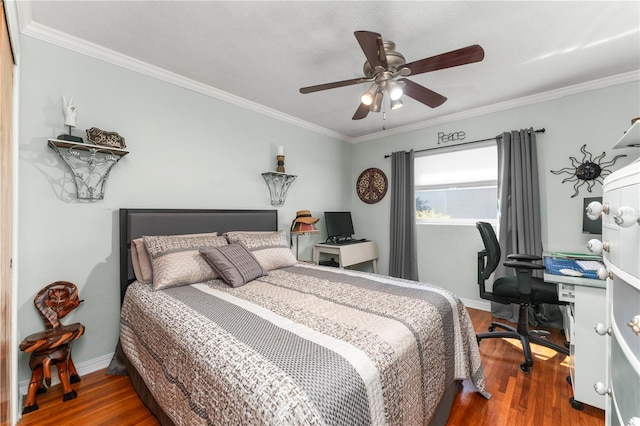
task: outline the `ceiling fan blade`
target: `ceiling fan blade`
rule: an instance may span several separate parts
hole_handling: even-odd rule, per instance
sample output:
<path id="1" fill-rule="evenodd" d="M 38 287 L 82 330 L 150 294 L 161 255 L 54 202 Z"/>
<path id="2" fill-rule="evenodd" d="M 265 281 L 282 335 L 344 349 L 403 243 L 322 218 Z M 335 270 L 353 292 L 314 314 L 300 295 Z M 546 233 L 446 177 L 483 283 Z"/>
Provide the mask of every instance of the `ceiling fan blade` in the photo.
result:
<path id="1" fill-rule="evenodd" d="M 369 106 L 361 103 L 360 105 L 354 114 L 352 118 L 352 120 L 357 120 L 365 118 L 368 114 L 370 109 Z"/>
<path id="2" fill-rule="evenodd" d="M 443 104 L 447 99 L 447 98 L 423 86 L 404 78 L 397 80 L 405 83 L 405 87 L 403 89 L 403 93 L 408 96 L 432 108 L 435 108 Z"/>
<path id="3" fill-rule="evenodd" d="M 306 87 L 299 89 L 300 93 L 305 94 L 324 90 L 353 85 L 361 83 L 370 82 L 374 80 L 373 78 L 362 77 L 353 79 L 340 81 L 329 83 L 312 86 Z"/>
<path id="4" fill-rule="evenodd" d="M 403 65 L 402 68 L 409 68 L 412 75 L 453 67 L 481 61 L 484 59 L 484 51 L 480 45 L 471 45 L 463 48 L 413 62 Z"/>
<path id="5" fill-rule="evenodd" d="M 377 33 L 366 31 L 356 31 L 354 34 L 362 49 L 371 67 L 375 69 L 376 66 L 382 66 L 386 71 L 388 68 L 388 64 L 381 35 Z"/>

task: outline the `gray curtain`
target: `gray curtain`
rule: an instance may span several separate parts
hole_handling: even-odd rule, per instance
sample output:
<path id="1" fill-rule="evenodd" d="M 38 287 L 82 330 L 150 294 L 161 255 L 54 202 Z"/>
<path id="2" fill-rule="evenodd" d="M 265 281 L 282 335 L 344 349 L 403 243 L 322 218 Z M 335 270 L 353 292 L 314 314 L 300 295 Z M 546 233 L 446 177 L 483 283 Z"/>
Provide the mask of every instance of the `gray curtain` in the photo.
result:
<path id="1" fill-rule="evenodd" d="M 391 173 L 391 183 L 390 246 L 389 275 L 396 277 L 418 281 L 416 228 L 415 221 L 414 176 L 414 150 L 408 152 L 404 151 L 392 152 L 391 157 L 392 168 Z"/>
<path id="2" fill-rule="evenodd" d="M 508 254 L 517 253 L 524 253 L 542 256 L 540 208 L 538 171 L 536 141 L 536 135 L 533 129 L 507 132 L 497 139 L 498 165 L 498 201 L 499 205 L 498 230 L 498 238 L 501 249 L 502 257 L 495 273 L 495 277 L 514 275 L 513 268 L 507 268 L 503 264 Z M 491 309 L 494 316 L 516 322 L 518 318 L 518 304 L 504 305 L 492 301 Z M 534 271 L 534 276 L 542 276 L 541 271 Z"/>

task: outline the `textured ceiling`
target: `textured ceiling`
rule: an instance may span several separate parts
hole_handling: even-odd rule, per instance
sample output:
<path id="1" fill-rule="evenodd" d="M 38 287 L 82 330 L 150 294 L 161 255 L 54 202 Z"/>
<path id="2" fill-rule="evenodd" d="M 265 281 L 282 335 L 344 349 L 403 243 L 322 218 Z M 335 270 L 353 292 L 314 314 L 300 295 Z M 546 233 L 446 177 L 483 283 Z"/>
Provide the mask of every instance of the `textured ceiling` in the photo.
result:
<path id="1" fill-rule="evenodd" d="M 346 140 L 358 140 L 386 129 L 397 129 L 483 107 L 613 76 L 640 72 L 640 1 L 570 1 L 566 2 L 476 1 L 389 1 L 347 2 L 307 1 L 283 2 L 261 1 L 35 1 L 19 3 L 21 29 L 26 33 L 59 40 L 68 36 L 78 45 L 85 41 L 171 72 L 282 115 L 344 135 Z M 351 119 L 368 84 L 363 84 L 304 95 L 297 90 L 301 87 L 360 77 L 365 58 L 353 34 L 357 29 L 379 32 L 385 40 L 392 40 L 409 62 L 474 44 L 482 45 L 486 58 L 481 62 L 409 77 L 415 81 L 449 98 L 441 107 L 432 109 L 405 96 L 403 108 L 383 114 L 371 113 L 363 120 L 355 121 Z"/>

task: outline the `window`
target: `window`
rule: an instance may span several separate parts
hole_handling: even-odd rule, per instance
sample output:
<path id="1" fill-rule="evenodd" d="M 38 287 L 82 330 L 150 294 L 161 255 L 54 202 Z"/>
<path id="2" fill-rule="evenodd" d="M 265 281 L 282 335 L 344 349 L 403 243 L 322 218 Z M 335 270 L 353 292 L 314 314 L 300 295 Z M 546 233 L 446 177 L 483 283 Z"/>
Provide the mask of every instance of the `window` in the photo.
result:
<path id="1" fill-rule="evenodd" d="M 497 147 L 493 141 L 488 144 L 474 144 L 472 148 L 468 147 L 432 152 L 415 158 L 414 166 L 415 172 L 415 193 L 416 219 L 418 223 L 474 223 L 481 220 L 495 224 L 497 220 Z"/>

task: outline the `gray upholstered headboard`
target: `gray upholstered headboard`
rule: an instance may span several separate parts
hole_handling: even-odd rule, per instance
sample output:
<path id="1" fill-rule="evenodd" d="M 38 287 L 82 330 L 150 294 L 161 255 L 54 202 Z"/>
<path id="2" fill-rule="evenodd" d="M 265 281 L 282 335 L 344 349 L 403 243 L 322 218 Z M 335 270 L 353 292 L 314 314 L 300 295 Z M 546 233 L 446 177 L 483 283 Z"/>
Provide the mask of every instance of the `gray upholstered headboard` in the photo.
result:
<path id="1" fill-rule="evenodd" d="M 147 235 L 173 235 L 195 233 L 216 232 L 220 235 L 230 231 L 270 231 L 278 229 L 277 210 L 200 210 L 178 209 L 120 209 L 119 217 L 120 237 L 120 290 L 122 303 L 127 287 L 135 278 L 133 272 L 130 250 L 132 240 Z"/>

